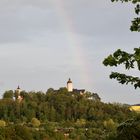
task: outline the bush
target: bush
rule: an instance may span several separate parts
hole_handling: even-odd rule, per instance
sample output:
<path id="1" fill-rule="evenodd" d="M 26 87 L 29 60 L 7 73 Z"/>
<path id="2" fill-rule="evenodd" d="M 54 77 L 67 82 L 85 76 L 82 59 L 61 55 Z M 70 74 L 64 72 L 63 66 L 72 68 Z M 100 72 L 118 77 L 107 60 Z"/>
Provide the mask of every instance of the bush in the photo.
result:
<path id="1" fill-rule="evenodd" d="M 0 120 L 0 127 L 5 127 L 6 126 L 6 122 L 2 120 Z"/>
<path id="2" fill-rule="evenodd" d="M 37 127 L 41 126 L 40 125 L 40 121 L 36 118 L 32 118 L 31 122 L 32 126 Z"/>

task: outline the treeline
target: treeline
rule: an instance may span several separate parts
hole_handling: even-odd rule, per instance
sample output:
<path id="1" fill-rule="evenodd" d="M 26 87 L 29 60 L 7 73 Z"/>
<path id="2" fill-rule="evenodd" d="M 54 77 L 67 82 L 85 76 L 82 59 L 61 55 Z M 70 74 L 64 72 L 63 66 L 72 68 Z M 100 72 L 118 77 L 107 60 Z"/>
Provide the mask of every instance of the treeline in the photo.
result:
<path id="1" fill-rule="evenodd" d="M 30 139 L 37 140 L 47 140 L 56 139 L 64 140 L 62 139 L 75 140 L 81 139 L 88 140 L 100 140 L 105 139 L 107 135 L 111 132 L 116 130 L 118 124 L 126 120 L 135 116 L 136 114 L 130 111 L 128 105 L 105 103 L 101 102 L 101 100 L 97 93 L 93 93 L 87 92 L 83 95 L 79 94 L 73 92 L 69 93 L 66 88 L 60 88 L 59 90 L 55 90 L 50 88 L 46 93 L 40 92 L 30 92 L 22 91 L 20 94 L 23 98 L 22 102 L 16 99 L 16 94 L 13 90 L 6 91 L 3 95 L 3 99 L 0 100 L 0 140 L 27 140 L 26 135 L 29 135 Z M 25 132 L 24 137 L 21 131 L 18 132 L 23 130 Z"/>

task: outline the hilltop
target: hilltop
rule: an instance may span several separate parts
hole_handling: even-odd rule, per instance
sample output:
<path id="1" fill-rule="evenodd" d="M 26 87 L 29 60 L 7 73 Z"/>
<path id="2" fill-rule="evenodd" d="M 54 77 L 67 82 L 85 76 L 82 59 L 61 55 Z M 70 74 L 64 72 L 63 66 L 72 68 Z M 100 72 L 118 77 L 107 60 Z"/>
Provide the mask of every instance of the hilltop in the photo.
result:
<path id="1" fill-rule="evenodd" d="M 121 104 L 117 104 L 103 103 L 97 93 L 86 92 L 82 94 L 72 91 L 68 92 L 67 88 L 60 88 L 58 91 L 51 88 L 45 93 L 41 92 L 31 92 L 21 91 L 20 94 L 22 100 L 18 100 L 16 91 L 9 90 L 4 93 L 3 97 L 0 101 L 0 132 L 0 138 L 3 139 L 6 137 L 6 140 L 10 140 L 11 138 L 15 140 L 42 140 L 46 139 L 53 140 L 61 140 L 65 139 L 72 140 L 85 139 L 92 140 L 93 138 L 99 140 L 105 139 L 109 133 L 116 130 L 118 124 L 137 115 L 129 110 L 129 106 Z"/>

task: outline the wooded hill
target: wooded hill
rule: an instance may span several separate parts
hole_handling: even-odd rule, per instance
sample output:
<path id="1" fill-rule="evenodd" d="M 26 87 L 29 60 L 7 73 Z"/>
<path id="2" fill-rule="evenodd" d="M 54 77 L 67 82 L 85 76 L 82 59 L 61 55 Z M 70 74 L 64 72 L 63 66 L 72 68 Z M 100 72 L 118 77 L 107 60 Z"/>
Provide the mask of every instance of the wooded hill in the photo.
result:
<path id="1" fill-rule="evenodd" d="M 137 115 L 135 112 L 131 112 L 128 105 L 119 104 L 115 103 L 114 104 L 108 103 L 103 103 L 98 95 L 99 94 L 87 92 L 83 95 L 77 94 L 73 92 L 69 93 L 66 88 L 60 88 L 59 90 L 55 90 L 50 88 L 46 93 L 40 92 L 29 92 L 23 91 L 20 93 L 24 100 L 20 101 L 15 99 L 15 94 L 13 90 L 6 91 L 3 95 L 3 99 L 0 100 L 0 140 L 61 140 L 65 139 L 70 140 L 104 140 L 110 138 L 107 136 L 111 133 L 116 133 L 116 129 L 119 123 L 120 123 L 136 116 Z"/>

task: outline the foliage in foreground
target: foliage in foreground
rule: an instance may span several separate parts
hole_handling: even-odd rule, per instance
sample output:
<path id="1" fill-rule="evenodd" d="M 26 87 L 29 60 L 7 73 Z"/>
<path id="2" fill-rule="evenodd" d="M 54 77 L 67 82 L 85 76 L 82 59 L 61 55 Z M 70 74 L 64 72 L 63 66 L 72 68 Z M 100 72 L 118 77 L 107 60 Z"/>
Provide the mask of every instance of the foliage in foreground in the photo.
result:
<path id="1" fill-rule="evenodd" d="M 140 71 L 140 48 L 135 48 L 134 51 L 135 52 L 131 54 L 126 52 L 119 49 L 111 55 L 108 56 L 103 62 L 104 65 L 107 66 L 115 66 L 117 67 L 122 64 L 124 65 L 126 70 L 128 70 L 136 68 Z M 133 118 L 129 120 L 124 122 L 120 125 L 118 126 L 117 131 L 115 131 L 110 134 L 105 138 L 108 140 L 139 140 L 140 138 L 140 117 L 138 117 L 134 119 Z M 140 78 L 131 75 L 127 75 L 123 73 L 113 72 L 110 74 L 110 78 L 116 79 L 119 83 L 123 84 L 127 84 L 130 83 L 136 88 L 140 88 Z M 140 12 L 140 0 L 110 0 L 113 2 L 119 2 L 117 1 L 126 2 L 130 2 L 135 5 L 135 14 L 138 16 Z M 130 28 L 131 32 L 132 31 L 140 32 L 140 17 L 135 17 Z"/>
<path id="2" fill-rule="evenodd" d="M 110 0 L 113 2 L 119 2 L 117 1 L 126 2 L 130 2 L 135 5 L 135 10 L 134 8 L 135 13 L 137 16 L 137 18 L 136 16 L 132 22 L 132 24 L 130 28 L 131 31 L 135 31 L 140 32 L 140 17 L 138 16 L 140 12 L 140 0 Z"/>
<path id="3" fill-rule="evenodd" d="M 135 52 L 131 54 L 124 51 L 122 51 L 119 49 L 111 55 L 108 56 L 103 62 L 104 65 L 106 66 L 110 65 L 108 66 L 114 66 L 118 67 L 116 66 L 123 64 L 125 68 L 125 69 L 129 70 L 130 69 L 136 69 L 140 70 L 140 48 L 135 48 L 134 51 Z M 131 84 L 136 88 L 140 87 L 140 78 L 138 77 L 133 76 L 120 73 L 116 72 L 112 72 L 110 75 L 111 80 L 112 79 L 116 79 L 119 83 L 124 84 L 132 83 Z"/>
<path id="4" fill-rule="evenodd" d="M 139 70 L 140 70 L 140 48 L 134 48 L 134 53 L 131 54 L 131 53 L 126 52 L 119 49 L 113 53 L 114 54 L 108 56 L 103 62 L 104 65 L 107 66 L 114 66 L 119 67 L 117 66 L 123 64 L 126 70 L 135 69 L 135 68 Z M 132 75 L 127 75 L 123 73 L 116 72 L 112 72 L 110 75 L 111 80 L 112 79 L 116 79 L 119 83 L 124 84 L 132 83 L 131 84 L 136 88 L 140 88 L 140 78 Z M 135 5 L 135 10 L 134 8 L 135 14 L 139 17 L 134 18 L 133 22 L 132 20 L 132 26 L 131 24 L 130 30 L 133 31 L 140 32 L 140 17 L 138 16 L 140 13 L 140 0 L 110 0 L 113 2 L 119 2 L 117 1 L 126 2 L 130 2 Z"/>
<path id="5" fill-rule="evenodd" d="M 107 137 L 106 139 L 109 140 L 140 140 L 140 116 L 138 115 L 137 117 L 126 121 L 122 123 L 118 126 L 117 131 L 112 133 L 108 136 Z"/>

